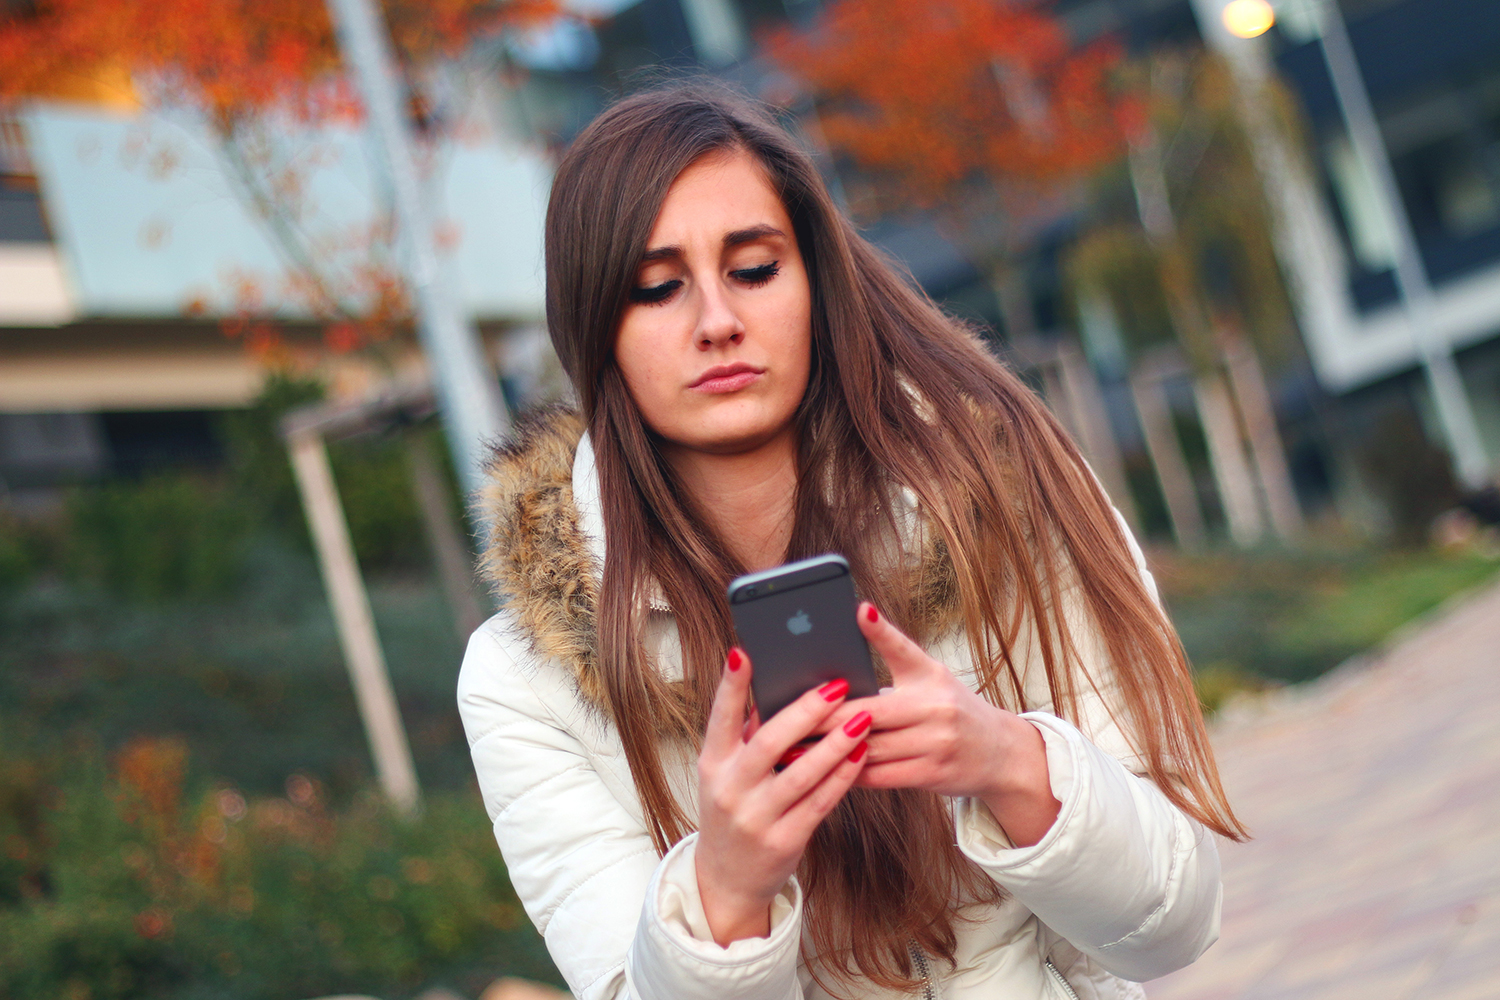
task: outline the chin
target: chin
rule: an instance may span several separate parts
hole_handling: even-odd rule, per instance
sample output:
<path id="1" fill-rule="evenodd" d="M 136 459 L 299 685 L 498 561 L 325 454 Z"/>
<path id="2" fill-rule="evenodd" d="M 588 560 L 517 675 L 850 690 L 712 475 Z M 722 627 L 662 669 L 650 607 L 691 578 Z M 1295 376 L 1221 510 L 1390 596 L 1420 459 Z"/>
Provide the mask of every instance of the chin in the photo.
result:
<path id="1" fill-rule="evenodd" d="M 722 455 L 738 454 L 759 449 L 773 440 L 781 433 L 785 425 L 768 425 L 758 423 L 751 425 L 745 424 L 691 428 L 692 433 L 678 439 L 680 446 L 704 453 Z"/>

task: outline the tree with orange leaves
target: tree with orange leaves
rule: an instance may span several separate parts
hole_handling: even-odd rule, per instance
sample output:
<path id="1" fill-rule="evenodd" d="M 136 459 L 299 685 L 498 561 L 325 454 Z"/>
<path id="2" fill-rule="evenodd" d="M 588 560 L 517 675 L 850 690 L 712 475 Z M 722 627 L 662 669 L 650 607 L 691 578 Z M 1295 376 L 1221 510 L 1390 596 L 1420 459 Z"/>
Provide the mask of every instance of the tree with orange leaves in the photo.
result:
<path id="1" fill-rule="evenodd" d="M 784 32 L 770 39 L 770 54 L 807 87 L 817 106 L 820 128 L 830 146 L 858 166 L 866 183 L 854 190 L 855 207 L 879 212 L 916 206 L 941 209 L 952 232 L 981 263 L 1002 259 L 1024 241 L 1029 225 L 1048 219 L 1076 180 L 1123 153 L 1121 122 L 1130 110 L 1110 85 L 1119 54 L 1108 42 L 1077 49 L 1060 23 L 1031 0 L 833 0 L 810 31 Z M 1003 276 L 996 281 L 997 291 L 1005 295 Z"/>
<path id="2" fill-rule="evenodd" d="M 220 127 L 231 128 L 236 118 L 270 109 L 297 110 L 315 118 L 349 112 L 350 104 L 328 98 L 341 89 L 330 85 L 339 67 L 339 50 L 324 0 L 39 0 L 12 6 L 0 19 L 0 98 L 52 94 L 80 95 L 119 84 L 122 73 L 169 87 L 179 96 L 196 101 Z M 539 24 L 557 12 L 556 0 L 386 0 L 383 5 L 398 57 L 408 69 L 428 64 L 436 58 L 455 55 L 479 36 L 513 27 Z"/>
<path id="3" fill-rule="evenodd" d="M 215 138 L 228 175 L 254 214 L 265 224 L 288 267 L 284 291 L 327 323 L 326 346 L 339 353 L 381 341 L 408 320 L 409 306 L 393 257 L 389 211 L 359 233 L 311 234 L 305 222 L 311 210 L 305 181 L 321 155 L 302 139 L 289 140 L 288 131 L 357 122 L 362 112 L 341 67 L 338 44 L 324 0 L 35 0 L 0 8 L 0 102 L 45 96 L 185 110 Z M 420 83 L 436 61 L 457 56 L 479 36 L 539 25 L 557 13 L 558 0 L 387 0 L 382 4 L 398 59 L 409 81 L 415 115 L 429 149 L 444 137 L 447 121 Z M 233 292 L 240 314 L 225 329 L 264 351 L 275 352 L 281 343 L 265 320 L 255 319 L 264 292 L 250 276 L 236 276 Z M 186 303 L 189 313 L 202 309 L 201 303 Z"/>

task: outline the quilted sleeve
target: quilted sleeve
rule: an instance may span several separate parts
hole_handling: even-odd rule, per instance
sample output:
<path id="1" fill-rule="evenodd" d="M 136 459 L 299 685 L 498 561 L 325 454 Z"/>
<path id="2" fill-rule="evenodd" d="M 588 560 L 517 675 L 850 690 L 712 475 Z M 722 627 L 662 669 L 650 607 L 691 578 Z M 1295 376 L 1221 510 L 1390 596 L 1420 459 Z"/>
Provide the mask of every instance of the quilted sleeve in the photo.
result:
<path id="1" fill-rule="evenodd" d="M 1056 718 L 1036 651 L 1025 657 L 1026 717 L 1044 737 L 1053 794 L 1062 805 L 1056 822 L 1037 845 L 1015 849 L 983 804 L 969 799 L 955 802 L 955 815 L 961 849 L 1050 928 L 1118 977 L 1138 981 L 1159 977 L 1191 963 L 1217 939 L 1222 895 L 1218 854 L 1213 835 L 1181 811 L 1144 775 L 1145 767 L 1126 728 L 1113 666 L 1100 630 L 1080 604 L 1065 593 L 1064 613 L 1086 676 L 1077 678 L 1078 726 Z M 1137 543 L 1121 522 L 1148 591 L 1157 599 L 1156 588 Z"/>
<path id="2" fill-rule="evenodd" d="M 501 614 L 472 636 L 459 678 L 458 702 L 486 808 L 515 889 L 577 1000 L 801 1000 L 797 964 L 802 896 L 793 881 L 773 908 L 772 935 L 720 947 L 711 939 L 698 897 L 690 836 L 661 859 L 655 851 L 633 796 L 613 788 L 576 734 L 579 727 L 604 723 L 582 706 L 562 672 L 537 668 L 529 656 L 512 656 L 519 642 Z"/>

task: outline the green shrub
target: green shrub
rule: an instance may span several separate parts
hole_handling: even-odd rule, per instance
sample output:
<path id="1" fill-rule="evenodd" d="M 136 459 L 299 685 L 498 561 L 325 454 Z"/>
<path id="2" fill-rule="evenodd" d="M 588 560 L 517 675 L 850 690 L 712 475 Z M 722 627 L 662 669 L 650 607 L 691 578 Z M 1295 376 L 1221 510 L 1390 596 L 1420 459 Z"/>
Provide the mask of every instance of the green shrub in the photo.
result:
<path id="1" fill-rule="evenodd" d="M 1222 699 L 1231 689 L 1253 686 L 1257 679 L 1296 683 L 1315 678 L 1348 658 L 1383 642 L 1393 631 L 1454 595 L 1500 573 L 1500 561 L 1479 552 L 1405 551 L 1323 551 L 1238 553 L 1226 551 L 1190 554 L 1160 550 L 1153 553 L 1152 564 L 1174 623 L 1192 662 L 1200 668 L 1200 694 L 1207 703 Z"/>
<path id="2" fill-rule="evenodd" d="M 26 545 L 19 525 L 11 518 L 0 516 L 0 594 L 17 588 L 28 579 L 34 568 L 34 560 Z"/>
<path id="3" fill-rule="evenodd" d="M 329 442 L 330 461 L 357 557 L 365 571 L 411 570 L 425 565 L 425 542 L 401 434 L 386 434 Z M 227 476 L 265 527 L 311 552 L 305 517 L 280 430 L 280 421 L 289 410 L 322 400 L 325 391 L 319 382 L 286 374 L 272 374 L 256 401 L 247 409 L 224 414 L 219 425 L 229 454 Z M 403 433 L 424 433 L 408 428 Z"/>
<path id="4" fill-rule="evenodd" d="M 404 441 L 400 435 L 375 439 L 365 438 L 330 443 L 330 462 L 357 557 L 365 572 L 416 569 L 426 565 L 426 542 L 417 505 Z"/>
<path id="5" fill-rule="evenodd" d="M 325 395 L 325 388 L 320 381 L 283 372 L 272 372 L 259 394 L 248 408 L 221 413 L 218 422 L 218 431 L 227 455 L 226 477 L 236 492 L 255 513 L 263 526 L 310 552 L 305 519 L 280 427 L 280 420 L 292 409 L 321 401 Z"/>
<path id="6" fill-rule="evenodd" d="M 256 519 L 253 507 L 223 483 L 198 472 L 165 472 L 137 481 L 119 481 L 78 489 L 69 499 L 65 562 L 72 575 L 125 598 L 156 601 L 179 597 L 198 598 L 223 594 L 242 578 L 244 557 Z"/>
<path id="7" fill-rule="evenodd" d="M 248 801 L 235 789 L 219 787 L 191 795 L 185 791 L 186 748 L 173 740 L 142 739 L 125 746 L 109 769 L 95 752 L 77 751 L 64 777 L 54 774 L 28 834 L 0 797 L 10 852 L 27 854 L 31 870 L 0 869 L 13 882 L 0 895 L 0 994 L 13 1000 L 71 997 L 105 1000 L 146 997 L 174 1000 L 224 996 L 282 1000 L 336 993 L 408 995 L 439 980 L 474 992 L 499 974 L 557 980 L 538 938 L 516 901 L 481 806 L 473 793 L 434 797 L 419 818 L 405 823 L 370 796 L 338 811 L 327 807 L 318 784 L 300 775 L 288 780 L 286 797 Z"/>
<path id="8" fill-rule="evenodd" d="M 312 553 L 304 512 L 279 424 L 292 409 L 321 400 L 325 391 L 319 382 L 286 374 L 273 374 L 250 407 L 222 414 L 216 425 L 227 455 L 224 467 L 208 470 L 161 470 L 140 480 L 114 480 L 75 489 L 56 531 L 60 544 L 42 550 L 26 544 L 24 533 L 11 521 L 0 521 L 0 594 L 17 588 L 37 569 L 55 569 L 116 596 L 141 602 L 224 596 L 245 576 L 245 555 L 255 536 L 278 539 L 305 553 Z M 427 434 L 437 454 L 446 455 L 440 427 L 428 426 L 328 443 L 329 457 L 356 554 L 365 573 L 421 571 L 427 564 L 426 540 L 415 496 L 407 452 L 406 434 Z"/>

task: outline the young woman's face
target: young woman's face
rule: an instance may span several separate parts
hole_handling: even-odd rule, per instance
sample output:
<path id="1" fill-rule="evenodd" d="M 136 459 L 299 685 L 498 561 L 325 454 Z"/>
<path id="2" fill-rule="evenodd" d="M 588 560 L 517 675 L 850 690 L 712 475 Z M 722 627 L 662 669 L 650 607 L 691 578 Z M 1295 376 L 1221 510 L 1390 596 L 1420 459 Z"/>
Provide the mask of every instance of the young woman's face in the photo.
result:
<path id="1" fill-rule="evenodd" d="M 754 449 L 787 432 L 808 383 L 811 349 L 811 300 L 809 282 L 789 216 L 758 161 L 745 151 L 707 155 L 688 166 L 671 185 L 657 218 L 615 341 L 615 359 L 646 424 L 670 444 L 688 450 L 726 454 Z"/>

